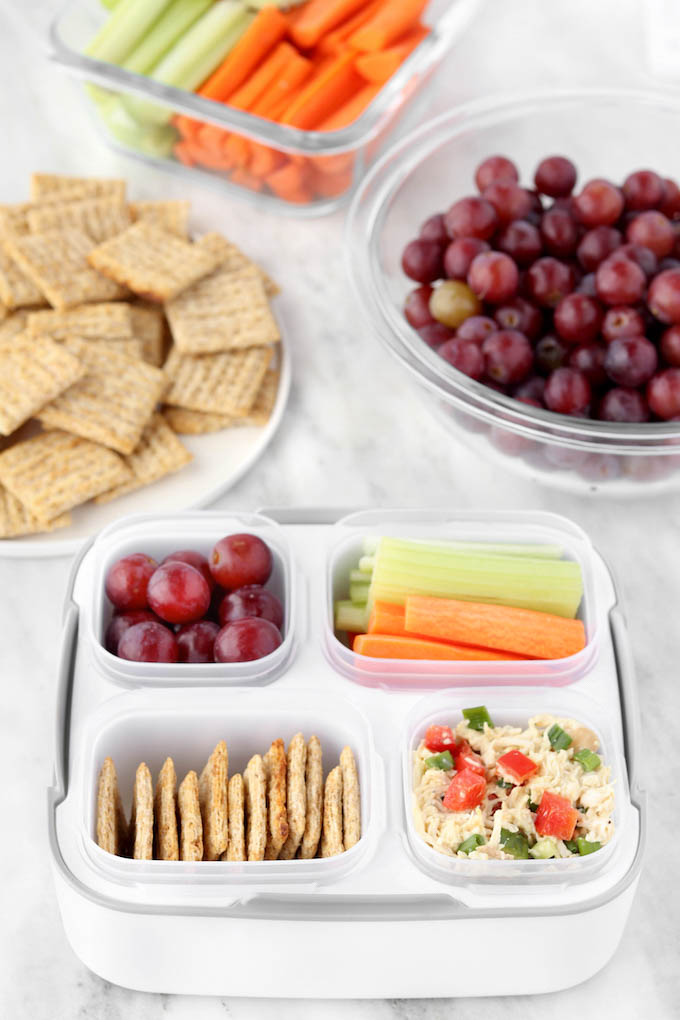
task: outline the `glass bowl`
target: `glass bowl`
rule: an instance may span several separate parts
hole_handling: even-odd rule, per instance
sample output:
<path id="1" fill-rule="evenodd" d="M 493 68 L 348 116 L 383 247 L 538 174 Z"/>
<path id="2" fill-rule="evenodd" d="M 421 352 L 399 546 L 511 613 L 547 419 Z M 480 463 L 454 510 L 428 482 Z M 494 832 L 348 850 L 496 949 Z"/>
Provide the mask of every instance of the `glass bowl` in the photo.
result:
<path id="1" fill-rule="evenodd" d="M 630 171 L 649 166 L 668 176 L 680 177 L 680 151 L 676 143 L 680 98 L 661 93 L 614 90 L 574 90 L 503 98 L 493 97 L 462 106 L 421 126 L 386 153 L 363 181 L 349 210 L 347 260 L 353 288 L 371 329 L 412 378 L 431 410 L 468 448 L 532 480 L 573 492 L 593 492 L 615 496 L 650 496 L 680 488 L 680 422 L 623 424 L 568 417 L 525 405 L 468 378 L 440 358 L 405 320 L 402 311 L 405 296 L 415 285 L 401 271 L 401 253 L 424 219 L 474 191 L 474 168 L 487 156 L 503 152 L 517 163 L 522 182 L 530 182 L 539 159 L 554 153 L 565 153 L 577 163 L 580 182 L 599 175 L 621 182 Z"/>

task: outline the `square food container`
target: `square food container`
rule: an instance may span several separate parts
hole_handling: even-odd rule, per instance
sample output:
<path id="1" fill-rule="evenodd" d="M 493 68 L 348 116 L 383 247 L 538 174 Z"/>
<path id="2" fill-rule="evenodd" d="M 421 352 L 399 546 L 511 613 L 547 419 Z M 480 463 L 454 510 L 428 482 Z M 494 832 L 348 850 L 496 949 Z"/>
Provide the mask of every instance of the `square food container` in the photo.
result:
<path id="1" fill-rule="evenodd" d="M 50 22 L 48 30 L 49 51 L 52 62 L 86 83 L 86 98 L 96 124 L 110 145 L 154 165 L 214 181 L 225 194 L 247 197 L 268 208 L 290 214 L 316 216 L 332 212 L 348 198 L 406 110 L 472 18 L 482 0 L 430 0 L 424 19 L 431 31 L 355 122 L 340 130 L 326 132 L 298 130 L 256 116 L 85 56 L 83 52 L 108 15 L 100 3 L 70 0 Z M 181 130 L 196 132 L 212 124 L 211 148 L 203 150 L 201 166 L 181 143 Z M 144 128 L 129 112 L 135 108 L 135 96 L 152 103 L 158 113 Z M 273 167 L 266 177 L 254 176 L 251 168 L 256 145 L 258 156 Z M 283 187 L 274 171 L 289 168 L 299 181 L 295 188 Z"/>
<path id="2" fill-rule="evenodd" d="M 241 996 L 376 998 L 537 993 L 567 987 L 595 974 L 612 956 L 621 936 L 640 875 L 645 829 L 645 802 L 637 773 L 638 739 L 636 694 L 625 630 L 609 570 L 578 529 L 559 517 L 537 514 L 449 514 L 376 511 L 339 520 L 336 512 L 268 510 L 256 515 L 217 513 L 171 515 L 162 519 L 125 519 L 92 542 L 75 565 L 67 602 L 57 701 L 54 781 L 49 793 L 49 839 L 58 898 L 67 937 L 84 964 L 109 981 L 144 991 Z M 386 533 L 398 526 L 406 533 L 464 529 L 466 536 L 491 541 L 533 529 L 538 542 L 556 530 L 590 572 L 584 619 L 597 635 L 598 653 L 570 683 L 560 687 L 510 676 L 495 684 L 473 672 L 436 692 L 359 685 L 328 656 L 329 578 L 345 544 L 361 532 Z M 603 761 L 611 766 L 616 795 L 615 835 L 607 847 L 587 857 L 560 861 L 460 861 L 434 853 L 415 832 L 410 804 L 412 752 L 430 721 L 456 723 L 461 708 L 484 702 L 495 721 L 525 722 L 538 711 L 580 719 L 599 734 Z M 174 757 L 178 773 L 200 768 L 218 739 L 228 742 L 231 774 L 278 736 L 287 741 L 298 731 L 321 738 L 326 773 L 348 743 L 358 764 L 362 803 L 362 838 L 350 851 L 330 859 L 232 863 L 136 861 L 105 854 L 94 842 L 95 780 L 105 755 L 114 759 L 127 809 L 135 765 L 146 760 L 154 779 L 166 754 Z M 96 650 L 103 623 L 101 579 L 112 557 L 140 542 L 156 556 L 250 527 L 268 537 L 280 558 L 282 592 L 287 593 L 287 573 L 299 573 L 305 596 L 288 608 L 287 628 L 296 633 L 290 654 L 265 686 L 218 675 L 207 684 L 196 665 L 177 682 L 158 676 L 151 683 L 138 663 L 122 685 Z M 532 945 L 532 967 L 526 967 L 526 944 Z"/>

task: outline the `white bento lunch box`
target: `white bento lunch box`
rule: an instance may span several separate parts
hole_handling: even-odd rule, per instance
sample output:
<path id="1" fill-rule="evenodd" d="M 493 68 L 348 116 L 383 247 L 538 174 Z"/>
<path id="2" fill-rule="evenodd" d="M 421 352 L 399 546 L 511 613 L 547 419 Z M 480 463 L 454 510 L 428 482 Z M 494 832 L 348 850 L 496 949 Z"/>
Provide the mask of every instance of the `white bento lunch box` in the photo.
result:
<path id="1" fill-rule="evenodd" d="M 619 944 L 639 879 L 645 838 L 645 800 L 638 773 L 638 712 L 631 656 L 611 574 L 580 528 L 563 518 L 542 512 L 363 511 L 342 518 L 334 511 L 270 510 L 257 514 L 207 512 L 125 518 L 101 532 L 76 561 L 67 598 L 58 690 L 54 781 L 48 795 L 50 848 L 63 924 L 71 947 L 90 969 L 112 983 L 150 992 L 273 997 L 384 998 L 526 994 L 558 990 L 583 981 L 605 966 Z M 580 654 L 554 663 L 389 663 L 355 655 L 332 634 L 332 600 L 345 594 L 347 567 L 365 535 L 389 534 L 429 538 L 554 544 L 582 565 L 587 646 Z M 144 759 L 155 777 L 166 755 L 173 755 L 179 776 L 204 762 L 218 739 L 227 740 L 231 773 L 278 736 L 287 741 L 298 731 L 321 738 L 326 769 L 347 743 L 356 755 L 362 794 L 362 839 L 339 857 L 312 860 L 196 863 L 129 860 L 103 852 L 94 840 L 97 774 L 105 756 L 113 756 L 124 796 L 131 790 L 135 767 Z M 596 731 L 616 788 L 615 836 L 596 854 L 563 861 L 478 861 L 444 857 L 427 846 L 414 829 L 411 806 L 411 753 L 431 722 L 457 724 L 462 708 L 485 703 L 495 723 L 524 723 L 539 711 L 574 717 Z M 285 599 L 284 641 L 275 653 L 256 663 L 198 666 L 125 663 L 105 651 L 100 642 L 108 617 L 102 588 L 107 566 L 132 550 L 157 555 L 188 547 L 207 553 L 218 538 L 235 531 L 251 531 L 264 537 L 274 552 L 273 588 Z"/>

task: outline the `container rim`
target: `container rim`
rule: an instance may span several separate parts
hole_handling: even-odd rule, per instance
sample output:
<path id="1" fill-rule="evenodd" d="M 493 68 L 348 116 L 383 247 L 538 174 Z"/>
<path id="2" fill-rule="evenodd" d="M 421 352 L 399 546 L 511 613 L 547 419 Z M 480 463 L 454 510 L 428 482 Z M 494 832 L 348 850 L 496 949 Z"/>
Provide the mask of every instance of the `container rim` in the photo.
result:
<path id="1" fill-rule="evenodd" d="M 509 119 L 557 105 L 563 107 L 599 101 L 617 104 L 623 102 L 680 112 L 680 96 L 657 90 L 606 88 L 548 89 L 540 94 L 524 91 L 489 96 L 463 104 L 428 121 L 395 143 L 379 158 L 359 184 L 350 204 L 346 223 L 345 266 L 353 292 L 368 324 L 395 358 L 411 373 L 416 372 L 421 383 L 437 396 L 480 419 L 533 439 L 557 441 L 575 448 L 594 450 L 593 440 L 601 443 L 600 449 L 621 454 L 648 452 L 665 455 L 678 454 L 680 424 L 671 422 L 633 424 L 571 418 L 550 411 L 524 405 L 473 380 L 446 363 L 419 338 L 387 294 L 378 256 L 378 242 L 389 208 L 402 181 L 441 145 L 463 131 L 500 119 Z"/>

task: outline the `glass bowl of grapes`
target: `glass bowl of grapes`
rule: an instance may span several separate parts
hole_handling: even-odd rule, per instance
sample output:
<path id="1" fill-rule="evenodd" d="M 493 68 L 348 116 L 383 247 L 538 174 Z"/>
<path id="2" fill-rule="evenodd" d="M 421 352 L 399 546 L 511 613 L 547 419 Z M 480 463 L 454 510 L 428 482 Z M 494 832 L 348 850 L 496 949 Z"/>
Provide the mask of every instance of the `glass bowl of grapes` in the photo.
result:
<path id="1" fill-rule="evenodd" d="M 466 446 L 533 480 L 569 491 L 646 497 L 680 488 L 680 149 L 677 145 L 678 100 L 658 92 L 584 90 L 485 100 L 452 110 L 405 137 L 381 159 L 360 187 L 349 214 L 347 252 L 353 288 L 374 332 L 418 384 L 428 405 Z"/>

